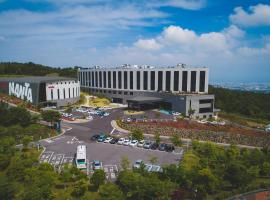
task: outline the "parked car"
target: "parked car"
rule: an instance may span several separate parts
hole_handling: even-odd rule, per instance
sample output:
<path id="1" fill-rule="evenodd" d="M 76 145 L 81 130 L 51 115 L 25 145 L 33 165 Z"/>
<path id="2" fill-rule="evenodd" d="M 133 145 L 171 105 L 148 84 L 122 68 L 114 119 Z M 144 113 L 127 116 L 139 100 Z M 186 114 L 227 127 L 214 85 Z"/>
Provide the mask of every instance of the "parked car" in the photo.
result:
<path id="1" fill-rule="evenodd" d="M 109 116 L 109 113 L 107 112 L 105 112 L 103 116 L 106 116 L 104 117 Z"/>
<path id="2" fill-rule="evenodd" d="M 123 143 L 123 145 L 128 146 L 129 146 L 130 142 L 130 139 L 125 139 Z"/>
<path id="3" fill-rule="evenodd" d="M 138 140 L 132 140 L 129 145 L 129 146 L 133 147 L 136 147 L 138 143 Z"/>
<path id="4" fill-rule="evenodd" d="M 147 142 L 146 140 L 143 146 L 143 148 L 148 149 L 149 149 L 151 145 L 151 141 L 147 140 Z"/>
<path id="5" fill-rule="evenodd" d="M 169 144 L 166 144 L 165 147 L 165 151 L 170 152 L 174 151 L 174 149 L 175 149 L 173 145 Z"/>
<path id="6" fill-rule="evenodd" d="M 107 137 L 104 141 L 104 143 L 110 143 L 110 141 L 114 138 L 111 137 Z"/>
<path id="7" fill-rule="evenodd" d="M 150 147 L 150 149 L 154 150 L 158 149 L 159 145 L 155 142 L 153 142 Z"/>
<path id="8" fill-rule="evenodd" d="M 117 138 L 113 138 L 110 142 L 110 144 L 115 144 L 119 141 L 118 140 Z"/>
<path id="9" fill-rule="evenodd" d="M 117 143 L 117 144 L 122 145 L 124 143 L 125 139 L 126 138 L 120 138 Z"/>
<path id="10" fill-rule="evenodd" d="M 97 141 L 99 139 L 99 135 L 95 134 L 97 135 L 93 135 L 91 138 L 92 141 Z"/>
<path id="11" fill-rule="evenodd" d="M 173 110 L 172 115 L 177 116 L 178 116 L 182 113 L 176 112 L 174 112 Z"/>
<path id="12" fill-rule="evenodd" d="M 139 147 L 143 147 L 143 146 L 145 142 L 144 140 L 140 140 L 137 145 Z"/>
<path id="13" fill-rule="evenodd" d="M 131 122 L 131 120 L 132 119 L 128 118 L 127 117 L 126 122 Z"/>
<path id="14" fill-rule="evenodd" d="M 138 161 L 137 159 L 133 165 L 133 168 L 138 169 L 140 168 L 143 163 L 143 162 L 140 158 Z"/>
<path id="15" fill-rule="evenodd" d="M 106 140 L 107 136 L 104 134 L 100 134 L 98 140 L 98 142 L 104 142 Z"/>
<path id="16" fill-rule="evenodd" d="M 102 169 L 102 163 L 101 162 L 97 160 L 93 160 L 92 163 L 93 170 Z"/>
<path id="17" fill-rule="evenodd" d="M 162 143 L 160 144 L 158 149 L 161 151 L 165 151 L 166 147 L 166 144 L 164 143 Z"/>

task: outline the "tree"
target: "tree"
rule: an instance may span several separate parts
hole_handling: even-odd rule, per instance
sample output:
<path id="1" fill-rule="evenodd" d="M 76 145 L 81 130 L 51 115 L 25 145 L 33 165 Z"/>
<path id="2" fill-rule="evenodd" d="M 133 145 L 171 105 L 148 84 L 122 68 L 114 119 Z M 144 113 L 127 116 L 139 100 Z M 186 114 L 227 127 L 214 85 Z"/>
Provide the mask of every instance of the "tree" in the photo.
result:
<path id="1" fill-rule="evenodd" d="M 182 143 L 181 139 L 178 134 L 173 134 L 170 139 L 174 146 L 178 146 L 176 147 L 182 146 Z"/>
<path id="2" fill-rule="evenodd" d="M 12 200 L 14 196 L 15 192 L 15 188 L 13 183 L 9 181 L 10 180 L 3 175 L 0 175 L 0 199 L 3 200 Z"/>
<path id="3" fill-rule="evenodd" d="M 29 143 L 33 141 L 33 137 L 31 136 L 25 135 L 22 140 L 23 146 L 26 150 L 27 149 L 29 144 Z"/>
<path id="4" fill-rule="evenodd" d="M 44 110 L 46 111 L 42 111 L 41 115 L 43 120 L 47 122 L 50 122 L 51 124 L 51 128 L 53 125 L 53 123 L 60 121 L 61 117 L 61 115 L 58 111 L 50 110 Z"/>
<path id="5" fill-rule="evenodd" d="M 90 180 L 90 182 L 94 185 L 95 189 L 98 189 L 100 185 L 104 184 L 106 178 L 106 174 L 105 174 L 104 170 L 102 170 L 98 169 L 100 170 L 95 170 Z"/>
<path id="6" fill-rule="evenodd" d="M 160 134 L 159 133 L 155 133 L 154 138 L 156 143 L 159 145 L 161 140 L 160 138 Z"/>
<path id="7" fill-rule="evenodd" d="M 156 164 L 158 162 L 158 158 L 155 156 L 150 156 L 149 161 L 151 164 Z"/>
<path id="8" fill-rule="evenodd" d="M 19 124 L 22 126 L 28 126 L 31 122 L 31 116 L 30 112 L 25 109 L 26 108 L 16 107 L 12 107 L 8 109 L 8 113 L 6 117 L 6 125 L 8 126 L 12 125 Z"/>
<path id="9" fill-rule="evenodd" d="M 189 119 L 191 119 L 195 112 L 195 110 L 190 107 L 188 111 Z"/>
<path id="10" fill-rule="evenodd" d="M 137 129 L 133 131 L 132 130 L 131 135 L 132 139 L 139 140 L 143 140 L 144 138 L 142 131 L 141 131 Z"/>
<path id="11" fill-rule="evenodd" d="M 101 185 L 98 193 L 99 195 L 98 199 L 103 200 L 123 200 L 125 199 L 123 193 L 116 184 L 111 183 L 107 183 L 102 185 Z"/>
<path id="12" fill-rule="evenodd" d="M 71 194 L 73 194 L 71 195 L 78 198 L 83 196 L 87 190 L 88 186 L 87 182 L 84 180 L 79 180 L 79 181 L 75 183 L 75 185 Z"/>
<path id="13" fill-rule="evenodd" d="M 130 161 L 127 156 L 123 156 L 121 159 L 121 166 L 123 170 L 127 170 L 128 169 L 130 165 Z"/>

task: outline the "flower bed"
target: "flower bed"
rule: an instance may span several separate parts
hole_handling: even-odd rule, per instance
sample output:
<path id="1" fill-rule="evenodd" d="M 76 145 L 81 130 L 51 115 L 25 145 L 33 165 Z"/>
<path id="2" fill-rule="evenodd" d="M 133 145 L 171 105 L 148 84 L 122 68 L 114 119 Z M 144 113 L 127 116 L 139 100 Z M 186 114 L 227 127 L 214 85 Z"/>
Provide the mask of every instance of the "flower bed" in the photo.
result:
<path id="1" fill-rule="evenodd" d="M 195 124 L 187 122 L 169 122 L 151 123 L 147 122 L 133 123 L 121 123 L 121 128 L 131 131 L 138 129 L 145 134 L 153 134 L 158 133 L 165 136 L 170 136 L 174 134 L 179 134 L 181 138 L 183 138 L 195 140 L 210 141 L 219 143 L 236 144 L 261 147 L 266 147 L 270 146 L 270 136 L 266 134 L 258 132 L 254 132 L 254 135 L 250 131 L 252 130 L 239 129 L 239 132 L 236 132 L 238 129 L 234 128 L 226 127 L 223 129 L 219 127 L 212 127 L 208 129 L 209 125 L 208 126 L 201 124 L 193 126 Z M 243 134 L 243 133 L 244 130 L 247 132 Z"/>

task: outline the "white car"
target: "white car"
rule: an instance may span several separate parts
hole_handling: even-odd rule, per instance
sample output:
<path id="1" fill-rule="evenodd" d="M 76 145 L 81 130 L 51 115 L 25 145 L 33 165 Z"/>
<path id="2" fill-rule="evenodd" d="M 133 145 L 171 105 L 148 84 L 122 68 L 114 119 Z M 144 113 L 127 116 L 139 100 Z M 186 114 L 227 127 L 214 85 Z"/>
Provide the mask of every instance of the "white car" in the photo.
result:
<path id="1" fill-rule="evenodd" d="M 118 144 L 122 145 L 124 143 L 125 139 L 126 138 L 120 138 L 117 143 Z"/>
<path id="2" fill-rule="evenodd" d="M 130 142 L 130 139 L 125 139 L 123 143 L 123 145 L 128 146 L 129 146 Z"/>
<path id="3" fill-rule="evenodd" d="M 145 142 L 144 140 L 140 140 L 137 145 L 139 147 L 143 147 Z"/>
<path id="4" fill-rule="evenodd" d="M 131 122 L 131 120 L 132 119 L 128 118 L 127 117 L 126 122 Z"/>
<path id="5" fill-rule="evenodd" d="M 109 116 L 109 114 L 110 113 L 106 112 L 102 115 L 106 117 L 107 116 Z"/>
<path id="6" fill-rule="evenodd" d="M 85 118 L 88 120 L 93 120 L 93 118 L 90 114 L 88 117 Z"/>
<path id="7" fill-rule="evenodd" d="M 171 113 L 175 116 L 178 116 L 182 113 L 177 112 L 173 112 Z"/>
<path id="8" fill-rule="evenodd" d="M 136 160 L 133 166 L 133 168 L 138 169 L 140 168 L 143 163 L 143 161 L 141 160 Z"/>
<path id="9" fill-rule="evenodd" d="M 132 140 L 131 142 L 130 140 L 129 146 L 134 147 L 136 147 L 138 143 L 138 140 Z"/>
<path id="10" fill-rule="evenodd" d="M 104 142 L 105 143 L 110 143 L 110 141 L 114 138 L 110 137 L 107 137 Z"/>

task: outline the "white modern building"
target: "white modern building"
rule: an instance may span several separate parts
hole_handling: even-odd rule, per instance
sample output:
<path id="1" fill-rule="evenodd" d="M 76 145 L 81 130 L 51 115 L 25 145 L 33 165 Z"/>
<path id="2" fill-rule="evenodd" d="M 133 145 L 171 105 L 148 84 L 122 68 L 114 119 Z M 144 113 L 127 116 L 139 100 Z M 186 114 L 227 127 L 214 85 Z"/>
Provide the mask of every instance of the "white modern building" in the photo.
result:
<path id="1" fill-rule="evenodd" d="M 79 100 L 80 96 L 80 84 L 77 80 L 72 78 L 58 77 L 34 76 L 27 76 L 23 77 L 14 77 L 0 78 L 0 92 L 3 92 L 7 94 L 12 95 L 16 97 L 31 103 L 35 105 L 46 105 L 65 106 L 74 103 Z"/>
<path id="2" fill-rule="evenodd" d="M 78 76 L 82 89 L 89 92 L 102 94 L 112 99 L 112 102 L 128 104 L 129 108 L 143 109 L 157 107 L 180 112 L 189 116 L 190 110 L 194 110 L 194 115 L 203 118 L 212 117 L 214 110 L 214 95 L 208 95 L 208 88 L 209 72 L 208 68 L 203 67 L 197 68 L 190 68 L 182 64 L 172 67 L 164 67 L 160 68 L 148 66 L 126 65 L 114 68 L 102 68 L 96 66 L 92 68 L 83 69 L 79 69 Z"/>

